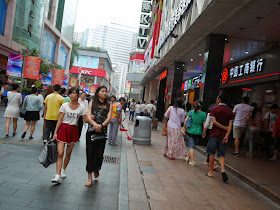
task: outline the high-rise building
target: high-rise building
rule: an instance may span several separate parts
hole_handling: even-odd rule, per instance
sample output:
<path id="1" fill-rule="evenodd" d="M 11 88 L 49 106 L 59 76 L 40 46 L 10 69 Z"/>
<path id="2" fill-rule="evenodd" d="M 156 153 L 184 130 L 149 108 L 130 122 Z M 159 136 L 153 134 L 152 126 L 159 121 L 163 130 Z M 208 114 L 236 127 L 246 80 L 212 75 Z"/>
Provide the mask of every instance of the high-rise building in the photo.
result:
<path id="1" fill-rule="evenodd" d="M 32 49 L 35 48 L 39 51 L 41 51 L 41 56 L 52 63 L 56 63 L 63 67 L 68 72 L 69 68 L 73 38 L 74 29 L 76 16 L 77 0 L 38 0 L 34 1 L 28 0 L 22 0 L 14 1 L 0 0 L 0 76 L 0 80 L 5 79 L 8 57 L 10 53 L 19 53 L 20 50 L 28 48 Z M 19 82 L 21 79 L 10 77 L 10 81 L 15 82 Z"/>
<path id="2" fill-rule="evenodd" d="M 130 53 L 135 50 L 136 46 L 135 42 L 137 29 L 127 26 L 122 25 L 115 23 L 110 23 L 107 25 L 99 25 L 94 28 L 90 29 L 86 29 L 82 34 L 80 45 L 82 47 L 99 47 L 103 50 L 109 51 L 108 52 L 112 62 L 114 71 L 119 75 L 117 83 L 118 93 L 122 95 L 124 94 L 124 89 L 126 77 L 127 72 L 128 68 Z"/>

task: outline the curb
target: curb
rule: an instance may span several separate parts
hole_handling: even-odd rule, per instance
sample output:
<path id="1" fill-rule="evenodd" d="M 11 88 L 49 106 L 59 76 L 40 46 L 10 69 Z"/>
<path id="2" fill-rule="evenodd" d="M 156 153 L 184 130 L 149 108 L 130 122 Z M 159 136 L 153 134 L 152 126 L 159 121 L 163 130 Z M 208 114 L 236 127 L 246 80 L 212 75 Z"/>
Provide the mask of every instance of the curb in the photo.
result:
<path id="1" fill-rule="evenodd" d="M 126 137 L 124 133 L 122 131 L 121 136 L 122 142 L 121 146 L 122 146 L 121 150 L 120 167 L 120 177 L 119 186 L 118 205 L 118 209 L 121 210 L 129 210 L 129 204 L 128 185 L 128 178 L 127 159 L 126 141 Z"/>
<path id="2" fill-rule="evenodd" d="M 241 173 L 235 169 L 230 166 L 226 164 L 225 163 L 225 167 L 227 171 L 228 171 L 241 180 L 268 198 L 279 205 L 280 205 L 280 197 L 276 194 L 270 190 L 266 187 L 258 184 L 254 181 Z M 206 157 L 207 157 L 207 155 L 206 151 L 198 146 L 196 148 L 197 151 Z M 218 158 L 214 157 L 217 162 L 218 160 Z"/>

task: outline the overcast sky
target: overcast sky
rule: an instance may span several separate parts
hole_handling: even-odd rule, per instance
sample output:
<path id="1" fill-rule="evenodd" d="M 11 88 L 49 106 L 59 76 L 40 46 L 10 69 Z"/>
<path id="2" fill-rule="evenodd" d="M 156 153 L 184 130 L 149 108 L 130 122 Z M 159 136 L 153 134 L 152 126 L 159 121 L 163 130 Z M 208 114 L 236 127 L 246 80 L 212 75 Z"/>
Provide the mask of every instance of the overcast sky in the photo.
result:
<path id="1" fill-rule="evenodd" d="M 75 32 L 82 32 L 87 28 L 91 28 L 98 24 L 103 24 L 110 20 L 110 19 L 117 20 L 117 22 L 121 24 L 138 28 L 139 26 L 141 10 L 142 0 L 78 0 L 78 4 L 76 17 Z"/>

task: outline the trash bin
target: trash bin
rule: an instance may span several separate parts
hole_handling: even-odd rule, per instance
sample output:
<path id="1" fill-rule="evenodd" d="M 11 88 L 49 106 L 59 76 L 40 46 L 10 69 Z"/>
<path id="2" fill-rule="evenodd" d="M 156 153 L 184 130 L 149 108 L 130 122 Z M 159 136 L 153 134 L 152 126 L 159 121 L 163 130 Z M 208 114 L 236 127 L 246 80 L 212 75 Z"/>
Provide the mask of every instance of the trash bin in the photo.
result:
<path id="1" fill-rule="evenodd" d="M 144 145 L 150 145 L 151 139 L 151 127 L 152 119 L 149 117 L 141 116 L 137 116 L 136 118 L 136 122 L 134 128 L 133 141 L 135 144 Z"/>

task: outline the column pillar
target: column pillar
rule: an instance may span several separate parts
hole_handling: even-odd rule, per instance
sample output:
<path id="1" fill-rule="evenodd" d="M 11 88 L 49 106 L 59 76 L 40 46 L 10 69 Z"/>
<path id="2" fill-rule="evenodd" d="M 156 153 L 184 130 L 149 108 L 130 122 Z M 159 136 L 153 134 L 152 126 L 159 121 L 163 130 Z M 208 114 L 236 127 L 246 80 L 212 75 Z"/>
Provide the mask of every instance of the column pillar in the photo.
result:
<path id="1" fill-rule="evenodd" d="M 148 83 L 145 87 L 145 95 L 144 99 L 148 104 L 149 100 L 149 96 L 150 88 L 150 83 Z"/>
<path id="2" fill-rule="evenodd" d="M 175 62 L 174 65 L 174 74 L 172 90 L 171 103 L 173 104 L 176 98 L 181 97 L 182 91 L 181 89 L 183 81 L 184 71 L 184 67 L 185 63 L 183 62 Z"/>
<path id="3" fill-rule="evenodd" d="M 160 81 L 159 89 L 158 94 L 157 102 L 157 106 L 156 119 L 157 117 L 159 121 L 162 121 L 163 120 L 163 116 L 165 111 L 165 101 L 164 103 L 165 92 L 167 79 L 167 75 L 165 78 Z"/>
<path id="4" fill-rule="evenodd" d="M 204 106 L 204 110 L 207 110 L 210 104 L 214 103 L 219 93 L 221 73 L 224 55 L 225 39 L 225 35 L 217 34 L 210 34 L 206 39 L 206 46 L 204 56 L 204 65 L 202 71 L 203 74 L 202 77 L 201 85 L 200 90 L 200 95 L 199 99 L 203 102 Z"/>
<path id="5" fill-rule="evenodd" d="M 159 80 L 155 79 L 151 81 L 150 84 L 149 97 L 149 101 L 147 102 L 150 102 L 152 100 L 156 101 L 157 100 L 158 88 Z"/>

